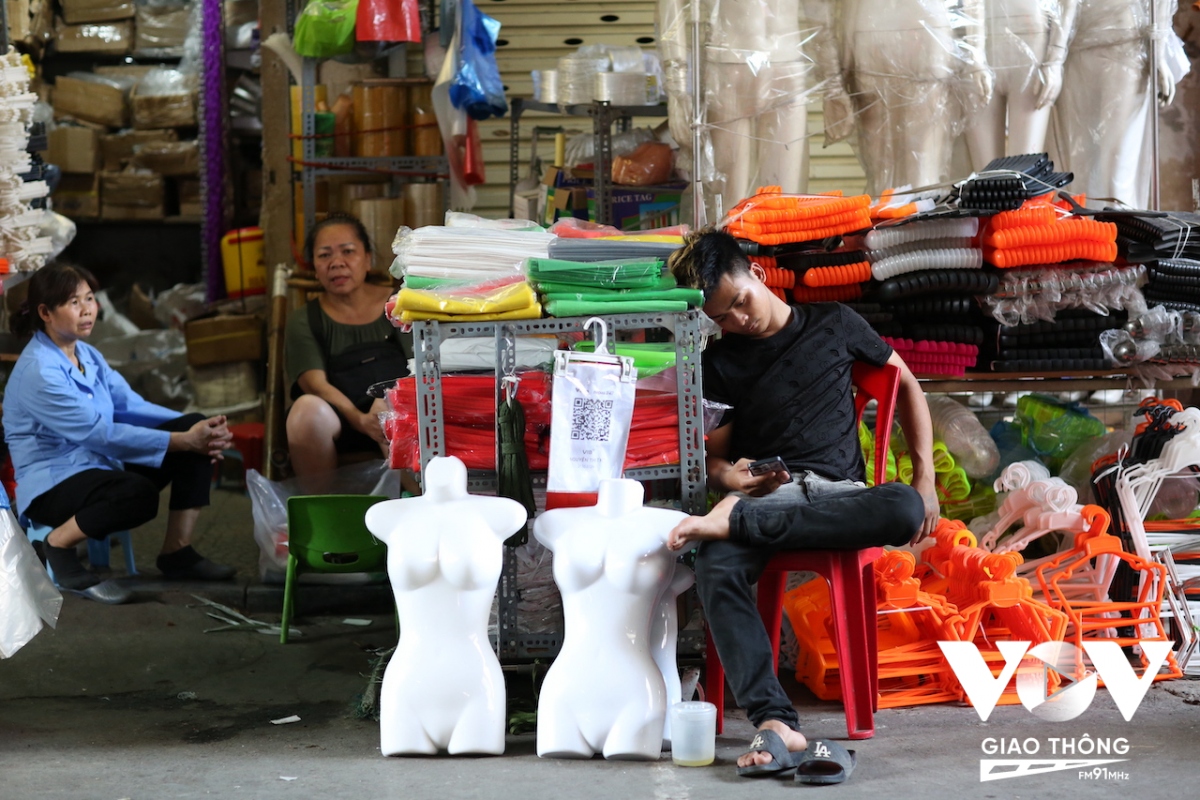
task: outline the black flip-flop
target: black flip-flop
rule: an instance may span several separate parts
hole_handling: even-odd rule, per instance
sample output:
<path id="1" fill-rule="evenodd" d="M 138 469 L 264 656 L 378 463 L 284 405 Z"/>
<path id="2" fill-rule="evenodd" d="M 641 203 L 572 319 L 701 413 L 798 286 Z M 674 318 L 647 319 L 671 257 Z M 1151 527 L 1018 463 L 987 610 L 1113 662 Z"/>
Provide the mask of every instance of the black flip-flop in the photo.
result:
<path id="1" fill-rule="evenodd" d="M 757 777 L 778 776 L 794 770 L 802 753 L 789 751 L 781 737 L 770 729 L 757 730 L 747 753 L 766 752 L 772 755 L 772 761 L 766 764 L 757 764 L 737 768 L 737 775 L 744 777 Z"/>
<path id="2" fill-rule="evenodd" d="M 842 783 L 850 776 L 856 765 L 856 751 L 846 749 L 837 742 L 827 739 L 812 739 L 798 761 L 794 780 L 798 783 L 814 785 L 829 785 Z"/>

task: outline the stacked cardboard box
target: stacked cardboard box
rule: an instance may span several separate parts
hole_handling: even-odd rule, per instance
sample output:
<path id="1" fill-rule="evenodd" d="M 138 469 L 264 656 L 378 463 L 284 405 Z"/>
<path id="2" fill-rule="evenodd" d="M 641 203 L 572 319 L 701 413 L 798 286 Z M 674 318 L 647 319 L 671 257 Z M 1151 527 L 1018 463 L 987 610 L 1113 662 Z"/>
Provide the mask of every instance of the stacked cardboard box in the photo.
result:
<path id="1" fill-rule="evenodd" d="M 56 77 L 49 91 L 57 126 L 49 132 L 45 161 L 57 165 L 65 175 L 52 198 L 56 209 L 72 217 L 129 220 L 154 220 L 176 215 L 199 216 L 198 199 L 199 148 L 196 139 L 196 92 L 191 78 L 171 68 L 129 64 L 96 66 L 92 72 L 73 72 Z M 165 57 L 182 55 L 183 40 L 198 18 L 193 13 L 197 0 L 135 4 L 134 0 L 58 0 L 53 42 L 58 51 L 121 55 L 130 53 Z"/>

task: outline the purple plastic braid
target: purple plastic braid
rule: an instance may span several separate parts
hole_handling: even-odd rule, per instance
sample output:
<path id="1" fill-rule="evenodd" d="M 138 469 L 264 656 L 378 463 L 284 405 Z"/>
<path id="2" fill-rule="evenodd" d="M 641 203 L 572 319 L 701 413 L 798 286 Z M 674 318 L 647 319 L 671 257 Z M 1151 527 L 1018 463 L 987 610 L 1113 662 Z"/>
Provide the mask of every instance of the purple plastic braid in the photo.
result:
<path id="1" fill-rule="evenodd" d="M 222 10 L 221 0 L 203 0 L 202 27 L 203 69 L 201 79 L 203 94 L 201 104 L 202 113 L 201 126 L 205 208 L 201 234 L 206 250 L 205 264 L 207 295 L 209 302 L 226 297 L 226 291 L 219 244 L 227 226 L 225 216 L 225 111 L 223 99 L 224 73 Z"/>

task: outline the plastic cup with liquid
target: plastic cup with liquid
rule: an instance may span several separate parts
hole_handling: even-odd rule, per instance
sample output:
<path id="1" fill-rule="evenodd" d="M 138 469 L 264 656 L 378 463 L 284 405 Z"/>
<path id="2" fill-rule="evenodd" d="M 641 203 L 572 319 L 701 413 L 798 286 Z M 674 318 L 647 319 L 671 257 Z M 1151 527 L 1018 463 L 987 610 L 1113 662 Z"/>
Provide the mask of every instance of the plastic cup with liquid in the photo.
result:
<path id="1" fill-rule="evenodd" d="M 710 703 L 688 701 L 672 705 L 669 710 L 671 738 L 672 760 L 677 766 L 694 767 L 705 766 L 713 763 L 715 755 L 716 713 L 716 706 Z"/>

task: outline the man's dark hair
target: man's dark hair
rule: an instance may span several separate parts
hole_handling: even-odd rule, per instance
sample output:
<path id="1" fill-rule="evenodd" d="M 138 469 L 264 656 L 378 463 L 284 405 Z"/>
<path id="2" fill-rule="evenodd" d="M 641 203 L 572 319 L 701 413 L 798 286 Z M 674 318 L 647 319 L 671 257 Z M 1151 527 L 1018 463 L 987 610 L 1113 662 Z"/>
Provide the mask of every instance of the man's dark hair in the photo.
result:
<path id="1" fill-rule="evenodd" d="M 732 235 L 706 227 L 687 236 L 682 247 L 669 256 L 668 265 L 673 275 L 681 285 L 702 290 L 706 299 L 726 275 L 750 274 L 750 263 Z"/>
<path id="2" fill-rule="evenodd" d="M 86 282 L 93 293 L 99 290 L 98 282 L 90 270 L 64 262 L 54 262 L 39 269 L 29 278 L 27 298 L 10 320 L 10 330 L 19 337 L 29 336 L 34 331 L 45 331 L 45 322 L 41 318 L 38 310 L 43 304 L 51 311 L 67 303 L 75 294 L 81 282 Z"/>
<path id="3" fill-rule="evenodd" d="M 310 267 L 313 262 L 316 237 L 322 229 L 338 225 L 348 225 L 352 227 L 364 248 L 364 251 L 369 257 L 372 253 L 372 246 L 368 232 L 361 220 L 350 214 L 342 212 L 334 212 L 312 226 L 305 239 L 304 248 L 304 256 Z"/>

